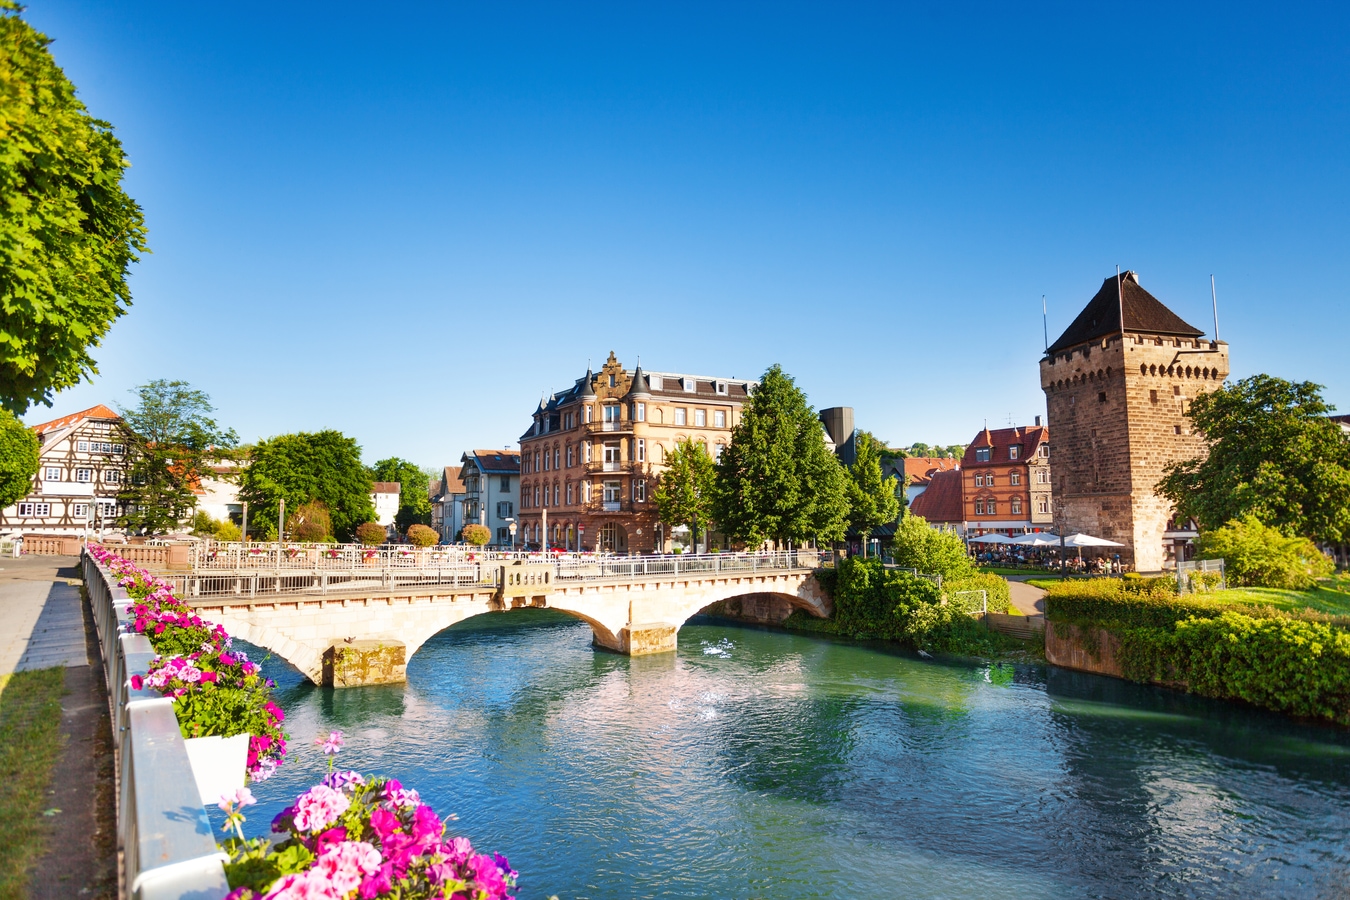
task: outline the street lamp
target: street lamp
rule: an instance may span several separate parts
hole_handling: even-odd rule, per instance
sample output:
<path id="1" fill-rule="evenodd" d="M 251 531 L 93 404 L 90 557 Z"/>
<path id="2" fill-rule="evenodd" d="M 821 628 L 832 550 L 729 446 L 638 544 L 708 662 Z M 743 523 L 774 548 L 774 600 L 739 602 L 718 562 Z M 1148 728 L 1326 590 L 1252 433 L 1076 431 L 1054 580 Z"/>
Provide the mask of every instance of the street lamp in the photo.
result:
<path id="1" fill-rule="evenodd" d="M 508 524 L 508 528 L 511 542 L 511 550 L 513 553 L 515 549 L 514 544 L 515 535 L 517 530 L 517 522 L 515 518 L 508 518 L 505 520 Z"/>

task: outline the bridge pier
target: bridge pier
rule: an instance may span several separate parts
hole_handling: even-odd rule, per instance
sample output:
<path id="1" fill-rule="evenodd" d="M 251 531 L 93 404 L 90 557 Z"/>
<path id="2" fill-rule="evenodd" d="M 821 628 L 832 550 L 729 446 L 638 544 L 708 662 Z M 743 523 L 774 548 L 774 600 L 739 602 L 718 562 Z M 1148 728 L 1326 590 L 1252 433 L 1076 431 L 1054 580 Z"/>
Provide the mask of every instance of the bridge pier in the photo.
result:
<path id="1" fill-rule="evenodd" d="M 377 684 L 398 683 L 406 681 L 406 646 L 402 641 L 390 640 L 352 640 L 335 643 L 323 653 L 322 684 L 327 687 L 348 687 Z"/>

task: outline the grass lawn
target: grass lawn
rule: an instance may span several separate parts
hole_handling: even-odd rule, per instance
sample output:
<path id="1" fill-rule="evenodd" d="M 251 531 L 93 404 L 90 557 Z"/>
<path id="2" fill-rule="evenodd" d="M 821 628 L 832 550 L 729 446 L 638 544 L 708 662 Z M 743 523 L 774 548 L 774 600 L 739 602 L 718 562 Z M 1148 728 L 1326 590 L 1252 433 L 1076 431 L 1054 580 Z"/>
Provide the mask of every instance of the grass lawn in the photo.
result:
<path id="1" fill-rule="evenodd" d="M 1016 568 L 1012 567 L 990 566 L 978 566 L 978 571 L 982 573 L 996 574 L 1002 576 L 1023 576 L 1043 573 L 1047 570 L 1037 567 Z"/>
<path id="2" fill-rule="evenodd" d="M 44 815 L 47 811 L 51 773 L 61 749 L 61 699 L 64 693 L 64 668 L 56 667 L 0 677 L 0 899 L 25 897 L 30 868 L 43 853 L 47 830 Z"/>
<path id="3" fill-rule="evenodd" d="M 1286 610 L 1308 609 L 1321 613 L 1340 616 L 1350 615 L 1350 574 L 1342 573 L 1330 579 L 1325 579 L 1312 589 L 1303 591 L 1258 587 L 1238 587 L 1211 594 L 1187 595 L 1188 600 L 1206 603 L 1264 605 Z M 1029 584 L 1045 589 L 1060 584 L 1060 579 L 1051 577 L 1031 580 Z"/>

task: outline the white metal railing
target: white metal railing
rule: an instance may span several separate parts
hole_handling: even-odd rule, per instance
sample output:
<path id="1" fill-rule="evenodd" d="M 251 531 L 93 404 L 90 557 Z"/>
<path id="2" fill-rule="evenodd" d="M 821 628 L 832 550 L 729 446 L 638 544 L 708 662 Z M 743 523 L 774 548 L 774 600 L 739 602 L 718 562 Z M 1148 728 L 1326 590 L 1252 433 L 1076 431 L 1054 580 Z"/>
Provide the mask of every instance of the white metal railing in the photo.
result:
<path id="1" fill-rule="evenodd" d="M 231 571 L 207 569 L 186 573 L 167 572 L 158 576 L 172 583 L 178 595 L 188 600 L 210 597 L 263 598 L 289 594 L 332 594 L 422 586 L 436 586 L 495 589 L 501 585 L 501 568 L 515 561 L 552 564 L 556 581 L 583 581 L 710 573 L 819 568 L 830 551 L 798 550 L 783 552 L 632 556 L 561 552 L 475 552 L 475 560 L 424 568 L 404 567 L 372 567 L 355 570 L 282 568 L 270 569 L 250 567 Z"/>
<path id="2" fill-rule="evenodd" d="M 1226 589 L 1225 559 L 1202 559 L 1184 562 L 1178 562 L 1176 567 L 1177 589 L 1179 594 L 1184 594 Z"/>
<path id="3" fill-rule="evenodd" d="M 622 465 L 621 461 L 607 460 L 602 463 L 602 472 L 620 472 L 622 469 Z"/>
<path id="4" fill-rule="evenodd" d="M 122 858 L 122 894 L 137 900 L 186 900 L 190 898 L 223 897 L 229 890 L 222 864 L 225 856 L 214 843 L 212 828 L 201 801 L 171 700 L 150 689 L 132 689 L 131 675 L 144 675 L 155 654 L 145 636 L 133 632 L 129 612 L 132 604 L 126 593 L 85 550 L 82 555 L 82 570 L 96 627 L 108 689 L 115 756 L 118 848 Z"/>

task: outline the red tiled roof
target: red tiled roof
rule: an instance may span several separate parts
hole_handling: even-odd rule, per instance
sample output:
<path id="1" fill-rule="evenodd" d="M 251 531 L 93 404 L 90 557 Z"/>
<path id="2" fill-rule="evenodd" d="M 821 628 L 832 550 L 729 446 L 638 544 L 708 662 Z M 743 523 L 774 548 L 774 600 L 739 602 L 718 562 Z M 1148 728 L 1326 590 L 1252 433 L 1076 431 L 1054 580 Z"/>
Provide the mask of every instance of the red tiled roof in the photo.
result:
<path id="1" fill-rule="evenodd" d="M 446 493 L 452 494 L 465 492 L 463 477 L 463 466 L 456 467 L 452 466 L 444 466 L 443 480 L 446 487 Z"/>
<path id="2" fill-rule="evenodd" d="M 910 511 L 930 522 L 939 523 L 958 523 L 963 521 L 961 474 L 959 468 L 936 472 L 926 490 L 911 502 Z"/>
<path id="3" fill-rule="evenodd" d="M 903 460 L 904 472 L 908 476 L 910 485 L 927 485 L 937 472 L 960 468 L 961 460 L 952 458 L 922 457 L 908 457 Z"/>
<path id="4" fill-rule="evenodd" d="M 1010 461 L 1005 449 L 1013 444 L 1023 447 L 1020 456 L 1023 461 L 1033 456 L 1041 443 L 1049 440 L 1047 426 L 1030 426 L 989 430 L 985 429 L 978 433 L 967 448 L 961 464 L 967 466 L 985 463 L 976 463 L 975 450 L 985 448 L 994 448 L 991 461 L 995 463 L 1005 463 Z"/>
<path id="5" fill-rule="evenodd" d="M 109 419 L 120 421 L 120 417 L 116 412 L 101 404 L 94 407 L 53 420 L 32 426 L 32 430 L 39 434 L 44 434 L 50 431 L 61 429 L 87 418 Z"/>
<path id="6" fill-rule="evenodd" d="M 394 494 L 401 493 L 401 482 L 373 482 L 372 487 L 372 493 Z"/>

